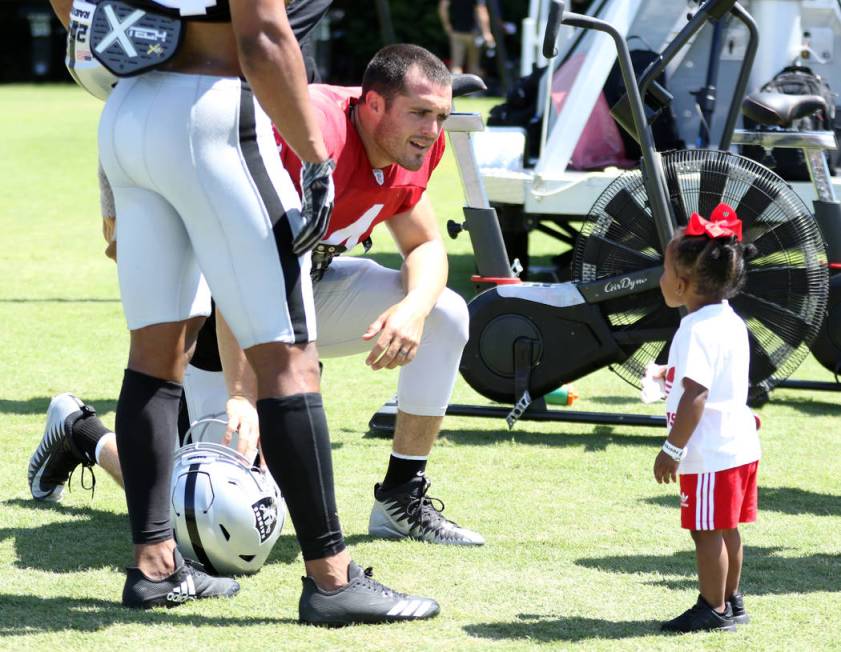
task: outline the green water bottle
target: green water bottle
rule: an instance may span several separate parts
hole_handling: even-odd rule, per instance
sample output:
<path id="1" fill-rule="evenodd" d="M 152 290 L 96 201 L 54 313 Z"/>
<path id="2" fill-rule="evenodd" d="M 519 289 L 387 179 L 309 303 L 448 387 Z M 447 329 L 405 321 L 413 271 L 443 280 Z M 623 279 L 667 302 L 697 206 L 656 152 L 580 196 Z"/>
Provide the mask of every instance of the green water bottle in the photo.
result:
<path id="1" fill-rule="evenodd" d="M 553 405 L 557 405 L 570 406 L 579 396 L 571 385 L 562 385 L 544 396 L 547 403 Z"/>

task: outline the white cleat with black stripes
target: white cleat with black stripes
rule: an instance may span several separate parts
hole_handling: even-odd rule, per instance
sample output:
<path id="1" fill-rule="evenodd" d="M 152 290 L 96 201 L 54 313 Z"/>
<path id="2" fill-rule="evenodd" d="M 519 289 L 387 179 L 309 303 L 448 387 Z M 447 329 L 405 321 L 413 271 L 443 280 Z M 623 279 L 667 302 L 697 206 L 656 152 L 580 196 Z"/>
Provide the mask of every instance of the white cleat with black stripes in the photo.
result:
<path id="1" fill-rule="evenodd" d="M 441 609 L 434 599 L 403 594 L 392 590 L 375 580 L 371 568 L 363 570 L 359 565 L 351 561 L 348 568 L 348 584 L 334 591 L 322 591 L 311 577 L 302 577 L 303 589 L 299 604 L 299 618 L 302 623 L 329 626 L 340 626 L 354 624 L 370 624 L 427 619 L 437 616 Z"/>
<path id="2" fill-rule="evenodd" d="M 378 483 L 374 490 L 375 499 L 369 520 L 369 534 L 374 537 L 397 539 L 413 539 L 435 544 L 469 546 L 484 546 L 485 540 L 481 534 L 461 526 L 443 516 L 444 504 L 440 499 L 428 496 L 430 482 L 421 474 L 407 483 L 385 492 Z"/>

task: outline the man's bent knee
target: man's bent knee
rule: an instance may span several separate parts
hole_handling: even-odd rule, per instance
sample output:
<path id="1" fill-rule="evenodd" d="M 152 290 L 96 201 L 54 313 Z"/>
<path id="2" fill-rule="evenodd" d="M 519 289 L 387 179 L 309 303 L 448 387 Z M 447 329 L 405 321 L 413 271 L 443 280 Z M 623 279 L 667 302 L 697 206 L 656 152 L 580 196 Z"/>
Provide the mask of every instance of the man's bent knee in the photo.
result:
<path id="1" fill-rule="evenodd" d="M 455 292 L 447 288 L 442 293 L 427 320 L 428 324 L 435 324 L 446 337 L 462 346 L 466 343 L 469 335 L 469 314 L 467 306 L 463 298 Z"/>

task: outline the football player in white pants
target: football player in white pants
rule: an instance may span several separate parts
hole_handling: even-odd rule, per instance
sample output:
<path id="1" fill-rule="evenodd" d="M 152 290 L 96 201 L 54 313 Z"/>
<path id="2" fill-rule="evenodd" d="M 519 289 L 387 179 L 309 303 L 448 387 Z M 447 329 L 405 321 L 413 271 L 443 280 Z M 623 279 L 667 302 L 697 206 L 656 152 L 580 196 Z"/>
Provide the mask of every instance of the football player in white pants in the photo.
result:
<path id="1" fill-rule="evenodd" d="M 94 36 L 93 51 L 112 47 L 120 71 L 137 64 L 124 23 L 146 21 L 173 31 L 172 22 L 183 22 L 186 35 L 161 69 L 121 79 L 109 97 L 100 121 L 99 138 L 103 167 L 114 190 L 117 213 L 118 267 L 123 307 L 131 334 L 129 360 L 117 408 L 116 431 L 137 566 L 128 569 L 122 602 L 128 607 L 147 607 L 212 596 L 231 596 L 240 589 L 232 580 L 212 578 L 180 559 L 172 538 L 168 501 L 174 431 L 184 369 L 197 332 L 210 308 L 210 288 L 256 375 L 256 400 L 263 456 L 282 489 L 308 571 L 299 603 L 299 619 L 315 625 L 408 620 L 435 616 L 440 608 L 432 599 L 413 598 L 411 614 L 404 609 L 404 597 L 377 583 L 352 562 L 344 542 L 335 505 L 329 437 L 319 387 L 309 251 L 326 229 L 333 203 L 332 162 L 307 95 L 303 63 L 281 0 L 217 0 L 199 5 L 182 0 L 128 0 L 130 18 L 117 16 L 126 6 L 102 0 L 94 15 L 107 17 L 110 27 Z M 271 142 L 271 118 L 301 157 L 300 202 Z"/>
<path id="2" fill-rule="evenodd" d="M 365 102 L 358 100 L 360 90 L 312 85 L 310 90 L 329 151 L 338 164 L 333 177 L 336 184 L 336 204 L 327 233 L 312 256 L 321 277 L 314 284 L 316 320 L 319 326 L 319 356 L 326 358 L 369 352 L 366 362 L 373 369 L 401 367 L 396 432 L 385 480 L 376 489 L 369 529 L 372 534 L 393 538 L 414 537 L 435 543 L 480 545 L 483 537 L 444 518 L 426 494 L 429 484 L 423 473 L 457 375 L 460 354 L 467 337 L 467 312 L 463 300 L 445 287 L 447 261 L 435 218 L 424 193 L 428 179 L 443 153 L 444 140 L 439 126 L 450 110 L 449 88 L 437 88 L 427 77 L 435 75 L 433 57 L 419 48 L 402 47 L 383 52 L 371 63 L 374 79 L 386 54 L 392 62 L 420 56 L 423 65 L 433 66 L 433 73 L 423 73 L 420 64 L 403 65 L 410 72 L 388 109 L 369 89 Z M 230 385 L 226 386 L 221 373 L 188 366 L 184 382 L 191 419 L 228 410 L 229 424 L 225 444 L 238 428 L 241 436 L 237 448 L 244 452 L 257 434 L 246 399 L 251 396 L 253 381 L 235 346 L 222 346 Z M 340 251 L 365 241 L 377 222 L 385 221 L 405 257 L 402 273 L 360 257 L 336 257 L 329 262 L 331 252 Z M 292 173 L 301 164 L 280 140 L 281 156 Z M 203 343 L 214 338 L 200 337 L 195 357 L 205 362 L 209 356 Z M 223 344 L 232 340 L 221 330 Z"/>

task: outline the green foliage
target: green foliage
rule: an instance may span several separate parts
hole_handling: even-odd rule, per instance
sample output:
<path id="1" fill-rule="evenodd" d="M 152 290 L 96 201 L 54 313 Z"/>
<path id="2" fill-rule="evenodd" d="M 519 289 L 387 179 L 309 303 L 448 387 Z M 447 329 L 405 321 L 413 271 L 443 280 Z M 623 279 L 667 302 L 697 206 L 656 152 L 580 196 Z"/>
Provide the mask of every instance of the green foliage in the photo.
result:
<path id="1" fill-rule="evenodd" d="M 0 87 L 0 119 L 5 126 L 0 159 L 0 408 L 4 453 L 0 458 L 0 650 L 326 650 L 530 650 L 536 649 L 636 650 L 713 649 L 780 650 L 837 649 L 841 640 L 841 542 L 841 459 L 838 454 L 839 395 L 781 391 L 761 410 L 764 456 L 760 468 L 760 518 L 742 530 L 746 548 L 743 586 L 753 622 L 733 635 L 660 636 L 656 625 L 691 605 L 697 594 L 692 543 L 679 527 L 676 488 L 654 483 L 651 468 L 664 434 L 657 430 L 522 421 L 510 433 L 500 420 L 449 418 L 430 459 L 431 494 L 444 499 L 448 516 L 484 534 L 489 543 L 480 550 L 372 540 L 366 534 L 373 484 L 382 478 L 391 446 L 388 440 L 366 436 L 369 416 L 394 392 L 397 376 L 392 372 L 370 372 L 360 356 L 326 362 L 323 391 L 332 433 L 338 504 L 354 558 L 397 589 L 431 595 L 442 601 L 442 616 L 425 624 L 321 630 L 294 625 L 303 565 L 289 525 L 261 573 L 242 579 L 243 590 L 235 600 L 188 604 L 170 611 L 132 612 L 118 606 L 124 567 L 131 558 L 124 494 L 99 470 L 95 497 L 80 488 L 78 472 L 62 505 L 41 505 L 30 500 L 26 480 L 27 460 L 40 438 L 49 397 L 70 390 L 93 403 L 111 426 L 128 343 L 113 265 L 104 255 L 97 210 L 95 129 L 100 104 L 72 86 Z M 657 414 L 663 406 L 642 406 L 635 392 L 606 369 L 574 383 L 582 397 L 573 409 Z M 440 221 L 460 216 L 461 198 L 455 165 L 447 155 L 429 190 Z M 472 265 L 467 238 L 448 242 L 452 284 L 467 293 Z M 375 239 L 380 260 L 397 260 L 384 228 Z M 453 402 L 484 402 L 459 379 Z M 828 378 L 812 359 L 797 372 L 799 378 Z M 550 240 L 535 239 L 539 252 L 553 253 Z"/>
<path id="2" fill-rule="evenodd" d="M 376 2 L 359 3 L 353 0 L 334 0 L 331 11 L 333 32 L 331 78 L 340 82 L 359 83 L 366 64 L 377 50 L 384 45 Z M 389 5 L 396 41 L 414 43 L 425 47 L 443 59 L 449 57 L 449 45 L 438 15 L 438 2 L 434 0 L 390 0 Z M 509 56 L 519 57 L 519 32 L 521 20 L 528 12 L 528 3 L 523 0 L 504 0 L 500 3 L 501 19 L 514 25 L 517 31 L 508 41 Z"/>

